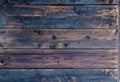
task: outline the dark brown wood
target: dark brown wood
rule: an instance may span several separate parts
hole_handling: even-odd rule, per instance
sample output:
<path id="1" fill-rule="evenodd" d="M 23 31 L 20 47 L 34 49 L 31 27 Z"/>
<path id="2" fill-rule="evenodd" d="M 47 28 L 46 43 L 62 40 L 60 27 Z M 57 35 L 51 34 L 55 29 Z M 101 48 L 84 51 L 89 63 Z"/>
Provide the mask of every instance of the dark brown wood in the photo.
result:
<path id="1" fill-rule="evenodd" d="M 118 66 L 118 51 L 117 49 L 101 50 L 90 50 L 76 49 L 62 50 L 64 49 L 58 50 L 51 50 L 47 49 L 43 50 L 39 49 L 5 49 L 3 54 L 0 55 L 0 57 L 1 63 L 0 68 L 117 68 Z"/>
<path id="2" fill-rule="evenodd" d="M 22 5 L 16 5 L 14 6 L 9 6 L 5 8 L 3 21 L 4 23 L 4 27 L 11 28 L 117 28 L 118 24 L 118 10 L 117 6 L 40 6 Z"/>
<path id="3" fill-rule="evenodd" d="M 6 0 L 5 3 L 6 4 L 33 4 L 35 5 L 40 4 L 72 4 L 70 5 L 79 4 L 118 4 L 118 0 Z"/>
<path id="4" fill-rule="evenodd" d="M 2 35 L 1 34 L 1 39 L 3 43 L 4 41 L 4 48 L 48 48 L 52 49 L 61 48 L 117 48 L 118 46 L 118 31 L 115 29 L 23 29 L 8 29 L 4 30 L 3 28 L 4 31 L 0 31 L 3 32 L 5 31 L 5 35 L 6 36 Z M 6 37 L 4 39 L 2 37 Z"/>

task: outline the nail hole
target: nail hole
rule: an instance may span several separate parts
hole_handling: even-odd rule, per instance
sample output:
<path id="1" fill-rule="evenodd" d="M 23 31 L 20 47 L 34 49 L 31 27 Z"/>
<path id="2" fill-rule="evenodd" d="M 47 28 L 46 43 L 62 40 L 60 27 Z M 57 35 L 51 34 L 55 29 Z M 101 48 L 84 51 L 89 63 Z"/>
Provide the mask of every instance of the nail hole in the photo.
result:
<path id="1" fill-rule="evenodd" d="M 57 65 L 58 64 L 61 62 L 57 61 Z"/>
<path id="2" fill-rule="evenodd" d="M 64 47 L 68 47 L 68 44 L 70 43 L 63 43 Z"/>
<path id="3" fill-rule="evenodd" d="M 105 55 L 101 56 L 104 57 L 105 57 Z"/>
<path id="4" fill-rule="evenodd" d="M 2 60 L 0 60 L 0 65 L 5 65 L 4 61 Z"/>
<path id="5" fill-rule="evenodd" d="M 53 40 L 57 39 L 55 34 L 54 36 L 53 34 L 52 38 Z"/>
<path id="6" fill-rule="evenodd" d="M 3 61 L 2 59 L 0 62 L 3 63 L 5 62 Z"/>
<path id="7" fill-rule="evenodd" d="M 42 46 L 41 43 L 38 43 L 38 47 L 40 48 Z"/>
<path id="8" fill-rule="evenodd" d="M 71 55 L 70 55 L 71 58 L 75 56 Z"/>
<path id="9" fill-rule="evenodd" d="M 53 43 L 49 45 L 50 49 L 56 49 L 57 45 L 57 43 Z"/>
<path id="10" fill-rule="evenodd" d="M 3 44 L 0 44 L 0 47 L 3 47 Z"/>
<path id="11" fill-rule="evenodd" d="M 80 9 L 77 7 L 73 7 L 74 12 L 78 15 L 80 15 Z"/>
<path id="12" fill-rule="evenodd" d="M 84 37 L 87 39 L 91 39 L 91 37 L 89 36 Z"/>
<path id="13" fill-rule="evenodd" d="M 41 34 L 41 31 L 36 29 L 33 31 L 38 34 Z"/>
<path id="14" fill-rule="evenodd" d="M 108 24 L 111 26 L 112 26 L 112 24 Z"/>
<path id="15" fill-rule="evenodd" d="M 109 8 L 109 10 L 112 10 L 112 8 Z"/>

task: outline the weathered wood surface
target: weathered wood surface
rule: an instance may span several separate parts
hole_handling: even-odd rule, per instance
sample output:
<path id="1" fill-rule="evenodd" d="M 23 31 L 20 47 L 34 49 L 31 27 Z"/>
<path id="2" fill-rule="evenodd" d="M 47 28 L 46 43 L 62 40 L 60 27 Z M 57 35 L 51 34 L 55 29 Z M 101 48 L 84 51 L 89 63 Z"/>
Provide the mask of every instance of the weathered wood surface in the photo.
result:
<path id="1" fill-rule="evenodd" d="M 0 59 L 1 63 L 0 68 L 117 68 L 118 66 L 118 50 L 114 49 L 104 50 L 105 49 L 99 50 L 91 50 L 71 49 L 67 50 L 59 49 L 61 50 L 56 50 L 42 49 L 44 50 L 38 49 L 6 49 L 2 51 L 4 52 L 2 54 L 1 52 Z"/>
<path id="2" fill-rule="evenodd" d="M 13 28 L 117 28 L 118 24 L 118 10 L 117 6 L 38 6 L 20 5 L 16 5 L 14 6 L 8 6 L 5 8 L 4 9 L 4 16 L 3 20 L 4 26 L 2 27 Z"/>
<path id="3" fill-rule="evenodd" d="M 35 4 L 33 5 L 42 4 L 72 4 L 70 5 L 79 4 L 118 4 L 118 0 L 5 0 L 4 3 L 7 4 Z"/>
<path id="4" fill-rule="evenodd" d="M 118 30 L 112 29 L 23 29 L 25 30 L 19 29 L 1 29 L 0 32 L 0 47 L 3 48 L 48 48 L 52 49 L 61 48 L 117 48 L 118 46 Z"/>
<path id="5" fill-rule="evenodd" d="M 3 4 L 3 0 L 0 0 L 0 4 Z"/>
<path id="6" fill-rule="evenodd" d="M 4 25 L 4 21 L 3 23 L 4 17 L 3 19 L 4 15 L 4 9 L 5 7 L 1 5 L 0 6 L 0 29 L 2 27 L 3 29 Z"/>
<path id="7" fill-rule="evenodd" d="M 4 29 L 0 29 L 0 48 L 4 48 L 5 42 L 5 30 Z"/>
<path id="8" fill-rule="evenodd" d="M 92 70 L 88 69 L 83 70 L 85 69 L 3 69 L 5 70 L 0 70 L 0 81 L 3 82 L 118 82 L 118 74 L 117 70 L 113 69 L 96 69 Z"/>
<path id="9" fill-rule="evenodd" d="M 3 33 L 1 36 L 2 43 L 4 43 L 3 47 L 6 48 L 48 48 L 52 49 L 61 48 L 117 48 L 118 46 L 118 30 L 116 29 L 23 29 L 25 30 L 21 29 L 4 29 L 0 31 Z"/>

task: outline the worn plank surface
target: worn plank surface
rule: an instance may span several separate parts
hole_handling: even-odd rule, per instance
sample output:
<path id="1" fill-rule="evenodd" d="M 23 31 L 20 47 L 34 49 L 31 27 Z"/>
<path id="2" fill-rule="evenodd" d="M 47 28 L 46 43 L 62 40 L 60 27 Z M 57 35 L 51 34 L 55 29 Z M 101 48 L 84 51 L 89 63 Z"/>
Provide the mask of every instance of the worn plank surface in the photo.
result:
<path id="1" fill-rule="evenodd" d="M 0 48 L 3 48 L 5 44 L 5 30 L 4 29 L 0 29 Z"/>
<path id="2" fill-rule="evenodd" d="M 61 48 L 117 48 L 118 46 L 118 30 L 116 29 L 23 29 L 25 30 L 19 29 L 1 29 L 0 32 L 0 47 L 3 48 L 48 48 L 52 49 Z"/>
<path id="3" fill-rule="evenodd" d="M 5 7 L 1 5 L 0 6 L 0 29 L 2 27 L 3 29 L 4 25 L 4 21 L 3 23 L 4 17 L 4 9 Z"/>
<path id="4" fill-rule="evenodd" d="M 5 0 L 4 3 L 7 4 L 35 4 L 33 5 L 42 4 L 72 4 L 70 5 L 79 4 L 118 4 L 118 0 Z"/>
<path id="5" fill-rule="evenodd" d="M 1 63 L 0 68 L 117 68 L 118 60 L 118 50 L 114 49 L 104 50 L 103 49 L 97 50 L 91 50 L 71 49 L 67 50 L 59 49 L 61 50 L 56 50 L 42 49 L 44 50 L 38 49 L 5 49 L 3 54 L 0 55 L 0 59 Z"/>
<path id="6" fill-rule="evenodd" d="M 118 30 L 116 29 L 23 29 L 8 29 L 4 30 L 4 28 L 1 32 L 5 35 L 2 36 L 1 34 L 1 40 L 2 38 L 4 43 L 3 47 L 6 48 L 48 48 L 52 49 L 61 48 L 117 48 L 118 46 Z"/>
<path id="7" fill-rule="evenodd" d="M 118 54 L 119 56 L 118 49 L 118 28 L 117 30 L 118 24 L 118 0 L 0 0 L 0 4 L 2 4 L 0 7 L 0 28 L 5 28 L 0 30 L 0 71 L 0 82 L 118 82 Z M 68 29 L 48 29 L 49 28 L 70 28 Z M 87 29 L 69 29 L 71 28 L 89 28 Z M 103 4 L 101 5 L 95 5 L 97 4 Z M 27 29 L 31 27 L 33 29 Z M 41 29 L 46 27 L 47 29 Z"/>
<path id="8" fill-rule="evenodd" d="M 3 69 L 5 70 L 0 70 L 0 81 L 3 82 L 118 82 L 118 75 L 117 70 L 113 69 L 96 69 L 92 70 L 88 69 Z"/>
<path id="9" fill-rule="evenodd" d="M 20 5 L 17 5 L 13 6 L 8 6 L 5 8 L 4 9 L 4 16 L 3 20 L 4 26 L 2 27 L 13 28 L 117 28 L 118 24 L 118 19 L 117 13 L 118 15 L 118 10 L 117 6 L 38 6 Z"/>
<path id="10" fill-rule="evenodd" d="M 3 0 L 0 0 L 0 4 L 2 4 Z"/>

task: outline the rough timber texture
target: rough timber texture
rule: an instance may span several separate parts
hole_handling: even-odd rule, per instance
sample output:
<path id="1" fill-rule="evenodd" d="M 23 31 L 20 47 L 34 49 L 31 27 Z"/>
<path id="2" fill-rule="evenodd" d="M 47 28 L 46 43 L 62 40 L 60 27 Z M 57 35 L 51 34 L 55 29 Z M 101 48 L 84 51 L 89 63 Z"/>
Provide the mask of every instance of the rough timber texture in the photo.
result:
<path id="1" fill-rule="evenodd" d="M 0 48 L 4 48 L 5 44 L 5 30 L 1 29 L 0 30 Z"/>
<path id="2" fill-rule="evenodd" d="M 51 50 L 47 49 L 43 50 L 37 49 L 6 49 L 1 53 L 0 58 L 1 63 L 0 68 L 117 68 L 117 66 L 118 60 L 117 62 L 118 54 L 118 50 L 114 49 L 106 50 L 86 50 L 76 49 L 62 50 L 64 49 L 58 50 Z"/>
<path id="3" fill-rule="evenodd" d="M 118 11 L 117 6 L 36 6 L 20 5 L 16 5 L 14 6 L 8 6 L 4 8 L 4 17 L 3 19 L 4 27 L 11 28 L 117 28 L 118 24 L 118 19 L 117 21 L 118 15 L 117 17 Z"/>
<path id="4" fill-rule="evenodd" d="M 118 30 L 114 29 L 102 29 L 104 30 L 96 29 L 23 29 L 25 30 L 19 29 L 1 29 L 0 32 L 0 48 L 42 48 L 40 49 L 45 48 L 55 49 L 58 48 L 117 48 L 118 44 Z"/>
<path id="5" fill-rule="evenodd" d="M 72 4 L 70 5 L 79 4 L 118 4 L 118 0 L 4 0 L 4 3 L 7 4 L 35 4 L 33 5 L 42 4 Z"/>
<path id="6" fill-rule="evenodd" d="M 79 69 L 64 69 L 66 70 L 61 69 L 57 70 L 53 69 L 40 69 L 42 70 L 36 69 L 20 69 L 22 70 L 18 69 L 6 69 L 8 70 L 4 69 L 6 70 L 0 70 L 0 81 L 3 82 L 118 82 L 118 77 L 117 70 L 111 69 L 101 69 L 89 70 L 85 69 L 87 70 Z"/>
<path id="7" fill-rule="evenodd" d="M 0 0 L 0 41 L 0 82 L 118 82 L 118 27 L 118 8 L 117 3 L 118 5 L 118 0 Z M 61 28 L 68 28 L 66 29 L 59 29 Z M 76 29 L 70 29 L 72 28 L 78 28 Z"/>
<path id="8" fill-rule="evenodd" d="M 6 48 L 42 48 L 40 49 L 45 48 L 55 49 L 58 48 L 117 48 L 118 46 L 118 30 L 114 29 L 23 29 L 5 29 L 4 31 L 4 29 L 0 31 L 1 32 L 0 37 L 1 47 Z"/>
<path id="9" fill-rule="evenodd" d="M 0 5 L 0 29 L 2 27 L 3 29 L 4 25 L 3 21 L 4 17 L 3 19 L 4 13 L 4 7 Z"/>

